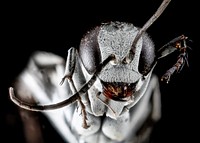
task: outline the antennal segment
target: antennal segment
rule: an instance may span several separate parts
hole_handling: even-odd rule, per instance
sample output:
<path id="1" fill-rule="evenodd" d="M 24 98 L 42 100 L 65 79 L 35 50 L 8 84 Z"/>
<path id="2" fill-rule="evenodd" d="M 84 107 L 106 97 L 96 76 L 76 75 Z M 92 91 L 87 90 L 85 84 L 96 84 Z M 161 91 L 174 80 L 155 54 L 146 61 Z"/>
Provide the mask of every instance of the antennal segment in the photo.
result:
<path id="1" fill-rule="evenodd" d="M 134 48 L 136 44 L 139 39 L 144 32 L 159 18 L 157 17 L 161 17 L 160 16 L 166 8 L 170 2 L 172 0 L 163 0 L 163 1 L 160 6 L 155 13 L 145 24 L 139 31 L 136 36 L 133 42 L 133 44 Z"/>

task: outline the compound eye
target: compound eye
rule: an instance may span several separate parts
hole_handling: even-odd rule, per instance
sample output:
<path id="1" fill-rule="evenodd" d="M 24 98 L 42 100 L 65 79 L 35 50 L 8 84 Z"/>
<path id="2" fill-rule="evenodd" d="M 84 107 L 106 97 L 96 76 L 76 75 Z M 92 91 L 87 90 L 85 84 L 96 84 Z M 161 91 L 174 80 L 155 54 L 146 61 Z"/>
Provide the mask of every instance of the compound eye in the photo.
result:
<path id="1" fill-rule="evenodd" d="M 147 34 L 144 34 L 143 37 L 143 43 L 141 52 L 139 61 L 139 65 L 138 69 L 141 74 L 143 75 L 147 75 L 152 68 L 154 63 L 155 57 L 155 52 L 154 45 L 152 41 Z"/>
<path id="2" fill-rule="evenodd" d="M 101 60 L 101 55 L 97 38 L 100 29 L 101 28 L 97 27 L 96 28 L 90 31 L 82 38 L 79 49 L 79 55 L 82 62 L 85 68 L 89 74 L 93 74 L 95 71 L 98 65 L 100 64 Z"/>

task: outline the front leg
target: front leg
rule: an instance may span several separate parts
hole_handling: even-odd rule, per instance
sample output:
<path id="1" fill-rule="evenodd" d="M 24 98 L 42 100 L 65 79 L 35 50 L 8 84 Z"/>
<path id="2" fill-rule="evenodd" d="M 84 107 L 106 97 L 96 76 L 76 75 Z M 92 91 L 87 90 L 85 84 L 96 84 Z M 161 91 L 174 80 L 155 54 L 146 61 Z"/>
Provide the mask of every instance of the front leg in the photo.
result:
<path id="1" fill-rule="evenodd" d="M 76 50 L 76 49 L 72 47 L 68 50 L 68 54 L 66 63 L 65 72 L 64 76 L 61 81 L 60 84 L 63 84 L 65 79 L 67 79 L 70 86 L 73 94 L 77 93 L 78 92 L 75 86 L 74 82 L 72 78 L 75 68 L 77 55 Z M 81 106 L 81 113 L 83 118 L 83 122 L 82 126 L 87 129 L 89 126 L 86 121 L 87 120 L 86 109 L 85 111 L 85 106 L 82 101 L 80 96 L 78 96 L 78 104 L 80 108 Z"/>
<path id="2" fill-rule="evenodd" d="M 157 59 L 163 58 L 164 57 L 172 53 L 177 50 L 179 50 L 180 54 L 179 54 L 177 62 L 168 70 L 167 71 L 162 77 L 161 80 L 165 80 L 168 83 L 170 79 L 171 76 L 175 71 L 180 72 L 185 64 L 185 62 L 187 66 L 189 66 L 188 61 L 187 47 L 188 48 L 189 48 L 186 43 L 186 40 L 189 38 L 183 35 L 182 35 L 180 36 L 176 38 L 175 38 L 168 43 L 162 47 L 157 51 Z"/>

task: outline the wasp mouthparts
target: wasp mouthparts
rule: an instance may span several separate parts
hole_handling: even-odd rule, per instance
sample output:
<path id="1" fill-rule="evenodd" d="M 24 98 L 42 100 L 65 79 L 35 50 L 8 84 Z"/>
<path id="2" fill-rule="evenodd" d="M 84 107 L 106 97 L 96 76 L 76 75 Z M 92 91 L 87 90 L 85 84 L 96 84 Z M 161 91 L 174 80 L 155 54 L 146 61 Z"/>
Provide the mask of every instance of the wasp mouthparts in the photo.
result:
<path id="1" fill-rule="evenodd" d="M 101 81 L 103 86 L 103 95 L 107 97 L 108 99 L 112 99 L 116 101 L 127 101 L 131 99 L 133 94 L 134 93 L 136 88 L 135 88 L 137 84 L 137 82 L 133 83 L 117 82 L 107 82 Z"/>

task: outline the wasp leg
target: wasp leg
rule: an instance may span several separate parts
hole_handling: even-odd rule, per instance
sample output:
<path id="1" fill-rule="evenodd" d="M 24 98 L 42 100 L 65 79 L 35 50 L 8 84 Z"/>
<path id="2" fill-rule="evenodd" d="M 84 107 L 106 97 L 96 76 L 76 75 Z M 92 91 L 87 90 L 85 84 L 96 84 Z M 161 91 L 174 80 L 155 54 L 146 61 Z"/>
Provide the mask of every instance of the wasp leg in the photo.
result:
<path id="1" fill-rule="evenodd" d="M 78 96 L 78 99 L 79 105 L 81 108 L 81 113 L 83 117 L 83 125 L 82 123 L 83 128 L 86 128 L 86 130 L 89 126 L 86 121 L 87 120 L 87 116 L 85 108 L 85 106 L 82 101 L 80 96 Z M 70 86 L 73 91 L 73 93 L 77 93 L 77 91 L 72 79 L 73 78 L 68 78 L 68 81 Z"/>
<path id="2" fill-rule="evenodd" d="M 181 34 L 181 36 L 175 38 L 168 43 L 162 47 L 157 51 L 157 59 L 159 59 L 164 57 L 172 53 L 177 50 L 180 52 L 177 62 L 168 70 L 167 71 L 161 78 L 162 82 L 164 80 L 168 83 L 170 79 L 171 75 L 173 75 L 176 71 L 179 72 L 181 71 L 185 64 L 185 62 L 187 66 L 189 65 L 188 62 L 188 56 L 187 49 L 189 48 L 186 43 L 186 40 L 189 38 Z"/>
<path id="3" fill-rule="evenodd" d="M 64 83 L 65 79 L 70 78 L 71 78 L 74 72 L 76 61 L 76 49 L 72 47 L 72 49 L 71 47 L 68 51 L 67 62 L 66 60 L 65 71 L 64 76 L 61 81 L 60 84 L 61 85 Z"/>
<path id="4" fill-rule="evenodd" d="M 65 79 L 67 79 L 70 86 L 73 94 L 77 93 L 77 90 L 75 86 L 74 82 L 72 78 L 75 68 L 76 60 L 76 49 L 72 47 L 72 49 L 71 47 L 68 51 L 68 54 L 66 64 L 64 77 L 62 79 L 60 83 L 62 85 L 64 83 Z M 87 128 L 90 126 L 88 126 L 86 121 L 87 119 L 87 115 L 85 110 L 85 106 L 82 101 L 80 96 L 78 96 L 78 99 L 77 99 L 79 103 L 79 105 L 81 108 L 81 113 L 83 117 L 83 128 Z"/>

